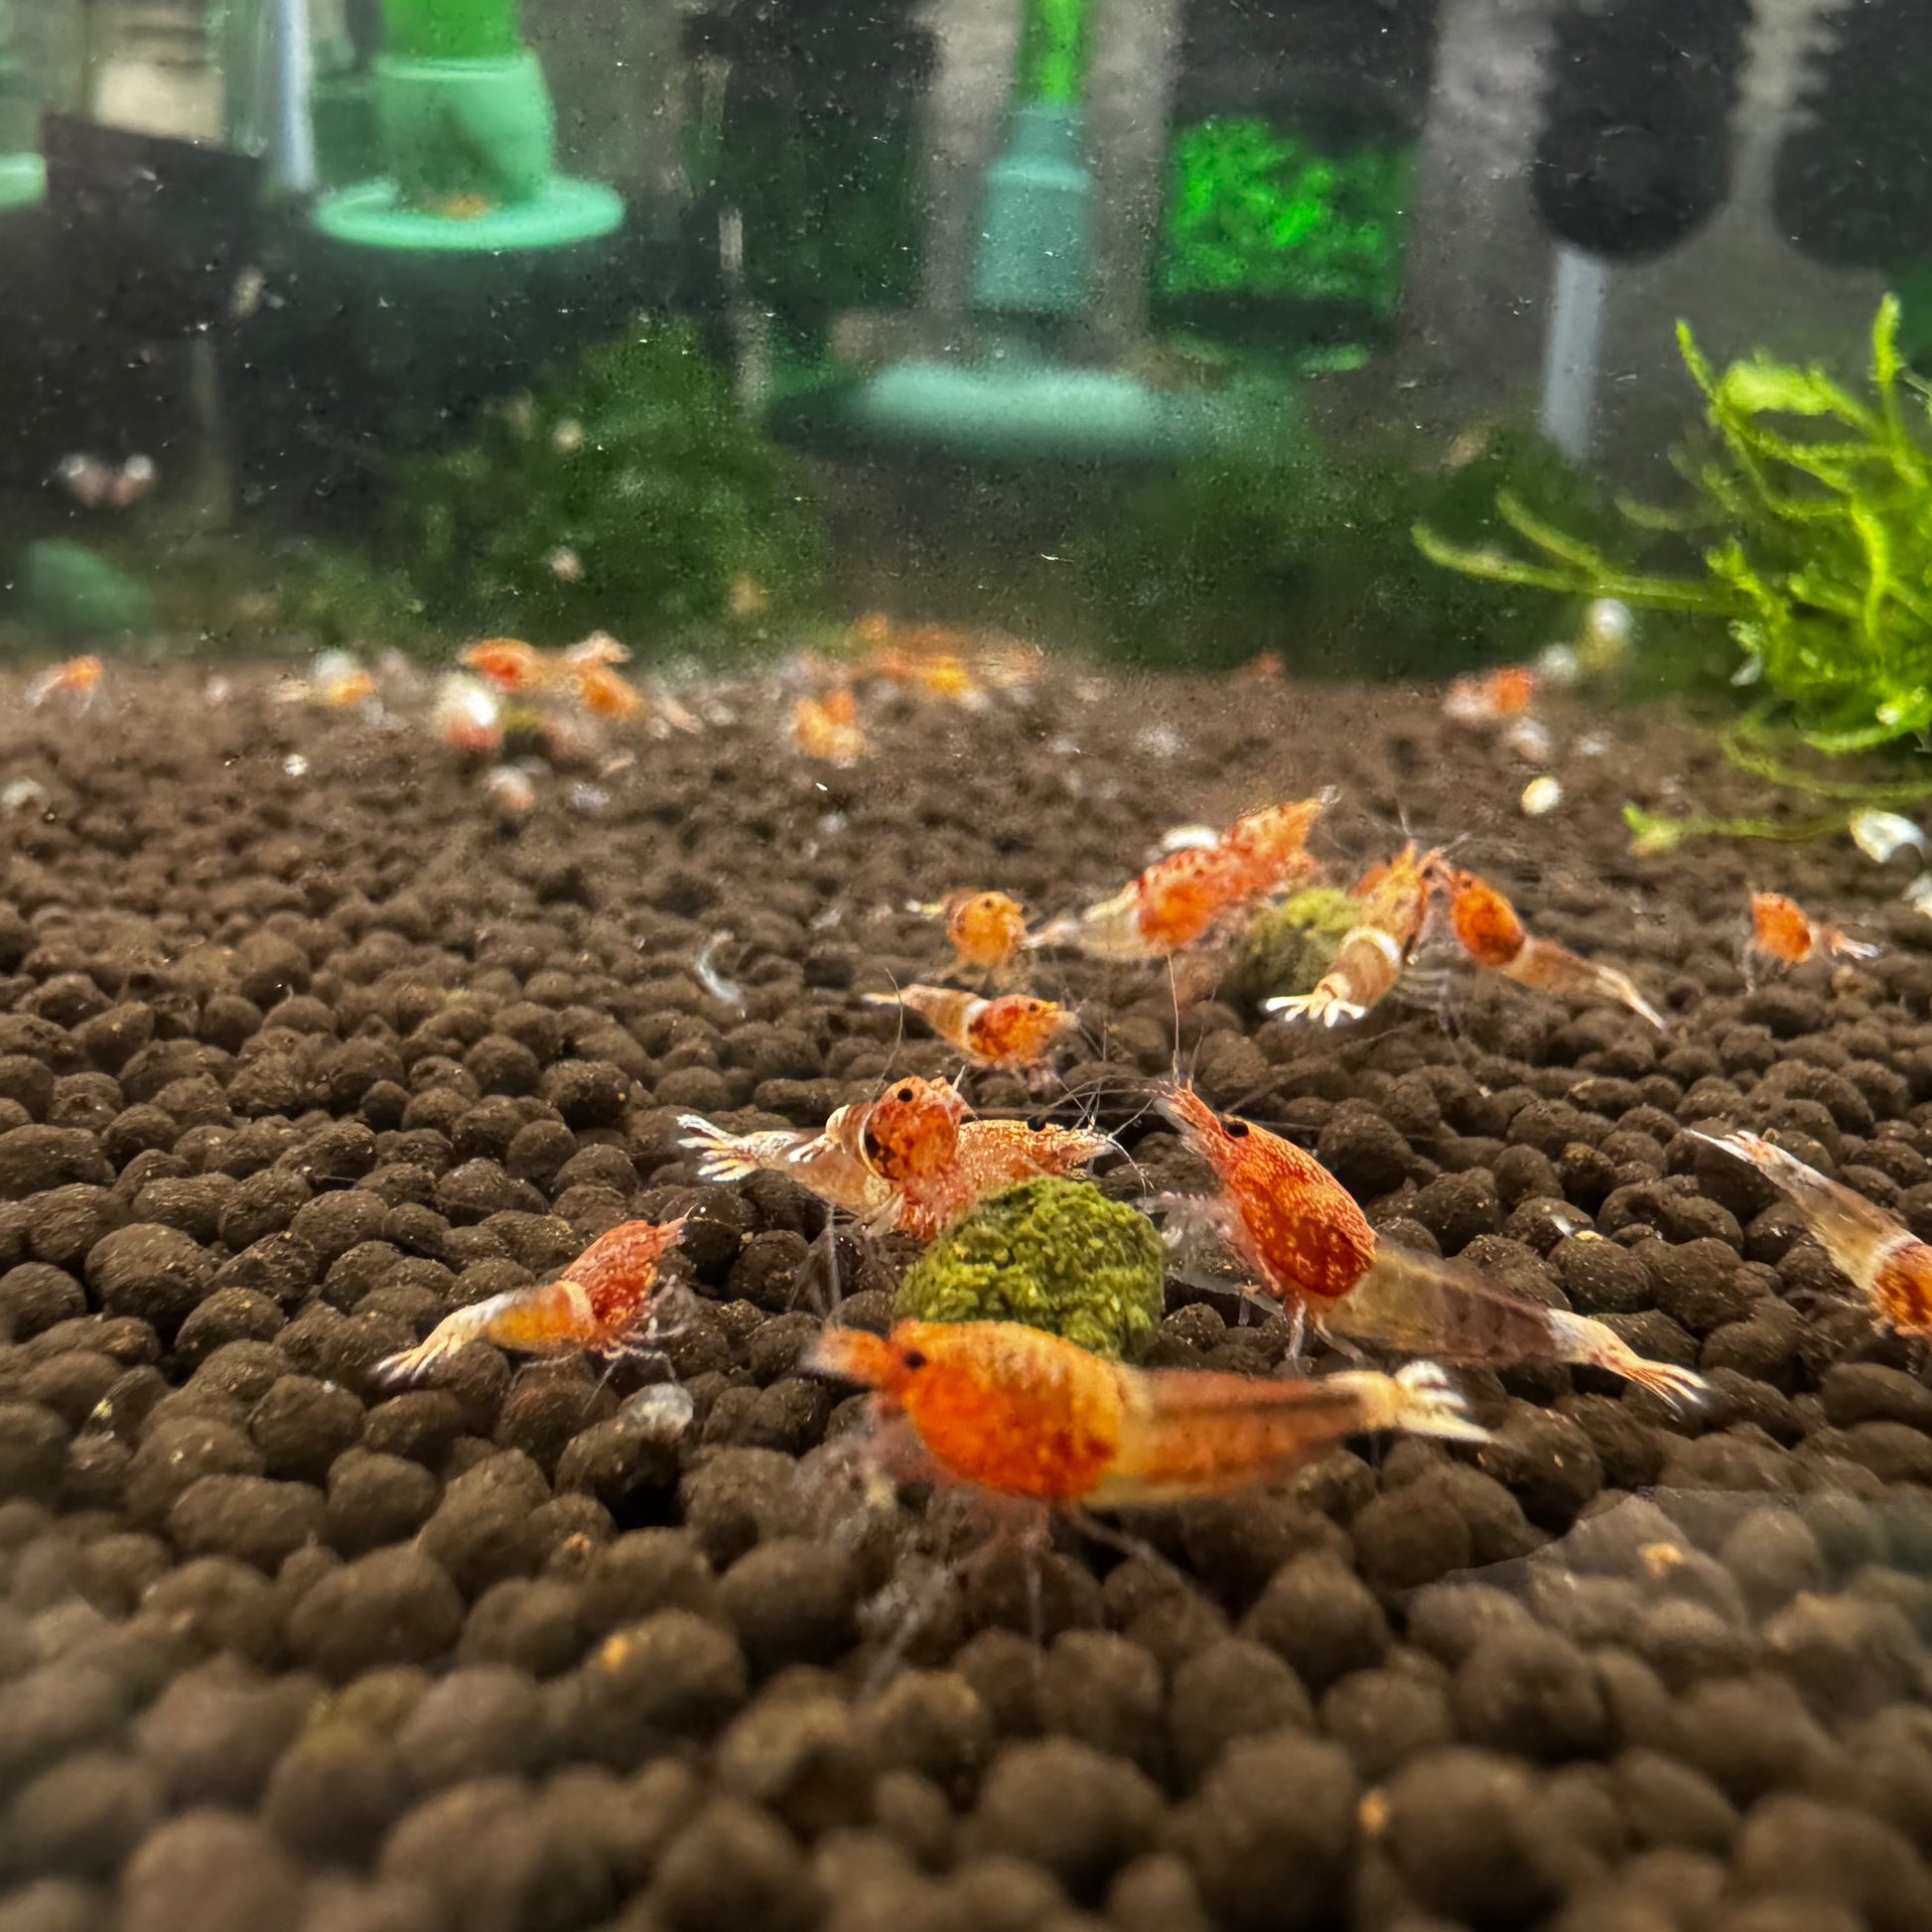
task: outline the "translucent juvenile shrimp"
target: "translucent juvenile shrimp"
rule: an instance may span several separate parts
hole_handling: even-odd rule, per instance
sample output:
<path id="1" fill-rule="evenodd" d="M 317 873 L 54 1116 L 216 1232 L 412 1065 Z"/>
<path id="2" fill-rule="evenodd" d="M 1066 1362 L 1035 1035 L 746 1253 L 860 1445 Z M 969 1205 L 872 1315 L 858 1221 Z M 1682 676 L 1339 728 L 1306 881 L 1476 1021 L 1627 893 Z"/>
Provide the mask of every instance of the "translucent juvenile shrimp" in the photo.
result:
<path id="1" fill-rule="evenodd" d="M 445 1363 L 470 1342 L 481 1339 L 513 1352 L 547 1357 L 582 1352 L 610 1356 L 649 1346 L 656 1329 L 660 1262 L 680 1242 L 687 1215 L 659 1225 L 638 1219 L 619 1224 L 590 1244 L 561 1278 L 496 1295 L 446 1316 L 423 1343 L 376 1363 L 373 1377 L 384 1389 L 410 1386 Z"/>
<path id="2" fill-rule="evenodd" d="M 1357 884 L 1354 895 L 1363 904 L 1362 920 L 1344 935 L 1329 970 L 1309 994 L 1279 997 L 1264 1001 L 1264 1010 L 1287 1018 L 1317 1020 L 1329 1026 L 1361 1019 L 1396 987 L 1420 936 L 1428 907 L 1431 876 L 1439 854 L 1423 855 L 1412 841 L 1391 861 L 1370 869 Z"/>
<path id="3" fill-rule="evenodd" d="M 1638 1355 L 1612 1329 L 1597 1319 L 1550 1308 L 1489 1281 L 1470 1263 L 1414 1253 L 1389 1244 L 1379 1244 L 1375 1258 L 1344 1297 L 1321 1310 L 1320 1324 L 1329 1335 L 1461 1365 L 1504 1366 L 1536 1358 L 1599 1368 L 1641 1385 L 1682 1410 L 1699 1407 L 1710 1394 L 1708 1382 L 1693 1371 Z"/>
<path id="4" fill-rule="evenodd" d="M 1782 894 L 1754 892 L 1750 894 L 1751 935 L 1746 950 L 1757 959 L 1776 965 L 1797 965 L 1820 955 L 1857 960 L 1872 959 L 1880 950 L 1876 945 L 1852 939 L 1837 927 L 1812 919 L 1795 900 Z"/>
<path id="5" fill-rule="evenodd" d="M 1176 1083 L 1160 1089 L 1156 1105 L 1176 1128 L 1186 1148 L 1213 1168 L 1220 1187 L 1200 1205 L 1189 1202 L 1186 1212 L 1209 1227 L 1249 1272 L 1257 1289 L 1299 1313 L 1311 1305 L 1322 1310 L 1347 1293 L 1373 1260 L 1377 1239 L 1355 1199 L 1312 1156 L 1286 1140 L 1248 1121 L 1220 1116 L 1189 1087 Z"/>
<path id="6" fill-rule="evenodd" d="M 1793 1202 L 1811 1233 L 1862 1295 L 1877 1321 L 1908 1336 L 1932 1337 L 1932 1246 L 1914 1237 L 1900 1221 L 1856 1191 L 1832 1179 L 1755 1133 L 1737 1131 L 1719 1136 L 1693 1131 L 1694 1137 L 1750 1164 Z"/>
<path id="7" fill-rule="evenodd" d="M 102 693 L 104 669 L 99 655 L 85 654 L 68 659 L 44 669 L 33 677 L 26 687 L 25 700 L 30 707 L 37 709 L 56 697 L 63 699 L 75 711 L 83 715 L 91 711 Z"/>
<path id="8" fill-rule="evenodd" d="M 913 983 L 895 994 L 865 995 L 868 1004 L 902 1007 L 918 1016 L 975 1066 L 1033 1074 L 1042 1070 L 1060 1036 L 1078 1024 L 1076 1014 L 1055 1003 L 1017 993 L 988 999 L 955 989 Z"/>
<path id="9" fill-rule="evenodd" d="M 1601 1000 L 1621 1004 L 1660 1031 L 1668 1030 L 1666 1020 L 1619 970 L 1587 960 L 1556 942 L 1530 934 L 1503 894 L 1481 879 L 1467 872 L 1442 866 L 1437 874 L 1449 897 L 1450 920 L 1457 940 L 1472 960 L 1524 986 L 1557 998 Z"/>
<path id="10" fill-rule="evenodd" d="M 849 1327 L 824 1330 L 807 1359 L 815 1370 L 861 1382 L 874 1390 L 882 1417 L 906 1417 L 928 1455 L 951 1478 L 1005 1496 L 1050 1506 L 1108 1508 L 1220 1495 L 1274 1479 L 1349 1435 L 1397 1430 L 1469 1442 L 1487 1441 L 1433 1364 L 1416 1363 L 1394 1376 L 1364 1371 L 1304 1380 L 1267 1379 L 1189 1369 L 1138 1370 L 1102 1358 L 1050 1333 L 1010 1322 L 926 1323 L 898 1322 L 887 1338 Z"/>
<path id="11" fill-rule="evenodd" d="M 834 1207 L 868 1223 L 885 1212 L 897 1213 L 897 1199 L 892 1185 L 873 1173 L 847 1144 L 842 1118 L 852 1110 L 842 1109 L 817 1133 L 783 1129 L 734 1135 L 696 1114 L 679 1114 L 677 1124 L 683 1132 L 680 1145 L 698 1154 L 700 1177 L 713 1183 L 731 1183 L 762 1171 L 783 1173 Z"/>

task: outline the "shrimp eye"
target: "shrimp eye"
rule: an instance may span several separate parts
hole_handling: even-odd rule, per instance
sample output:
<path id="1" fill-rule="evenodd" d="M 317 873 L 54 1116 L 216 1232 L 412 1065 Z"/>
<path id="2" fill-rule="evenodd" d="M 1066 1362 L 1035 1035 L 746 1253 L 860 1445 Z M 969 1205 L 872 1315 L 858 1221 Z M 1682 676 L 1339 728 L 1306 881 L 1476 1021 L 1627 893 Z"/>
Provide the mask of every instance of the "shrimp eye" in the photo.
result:
<path id="1" fill-rule="evenodd" d="M 914 1097 L 912 1089 L 908 1086 L 901 1086 L 893 1096 L 902 1104 L 910 1104 Z"/>
<path id="2" fill-rule="evenodd" d="M 1224 1122 L 1224 1131 L 1228 1137 L 1236 1140 L 1245 1139 L 1250 1131 L 1250 1124 L 1238 1118 Z"/>
<path id="3" fill-rule="evenodd" d="M 901 1354 L 901 1364 L 907 1371 L 918 1371 L 927 1365 L 928 1357 L 921 1351 L 915 1348 L 907 1348 Z"/>

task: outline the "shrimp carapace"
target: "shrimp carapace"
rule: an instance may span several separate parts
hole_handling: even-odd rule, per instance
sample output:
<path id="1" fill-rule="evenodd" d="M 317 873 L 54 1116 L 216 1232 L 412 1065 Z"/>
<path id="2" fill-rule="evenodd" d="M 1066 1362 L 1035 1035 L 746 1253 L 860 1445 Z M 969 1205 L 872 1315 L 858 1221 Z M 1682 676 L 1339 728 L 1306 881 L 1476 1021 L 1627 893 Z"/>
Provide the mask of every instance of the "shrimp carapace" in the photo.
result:
<path id="1" fill-rule="evenodd" d="M 955 989 L 913 984 L 893 995 L 865 995 L 870 1004 L 901 1007 L 915 1014 L 975 1066 L 1025 1073 L 1042 1067 L 1065 1031 L 1077 1025 L 1077 1015 L 1055 1003 L 1017 993 L 986 999 Z"/>
<path id="2" fill-rule="evenodd" d="M 680 1241 L 688 1216 L 663 1223 L 634 1220 L 619 1224 L 591 1243 L 560 1278 L 499 1294 L 459 1310 L 443 1319 L 423 1343 L 378 1362 L 373 1376 L 383 1388 L 406 1387 L 443 1364 L 470 1342 L 481 1339 L 511 1352 L 545 1357 L 581 1352 L 610 1356 L 649 1344 L 660 1287 L 660 1263 Z"/>
<path id="3" fill-rule="evenodd" d="M 822 698 L 805 694 L 796 698 L 788 724 L 789 743 L 802 756 L 843 767 L 854 765 L 866 755 L 870 744 L 858 713 L 856 697 L 850 684 L 838 684 Z"/>
<path id="4" fill-rule="evenodd" d="M 1422 932 L 1440 853 L 1423 854 L 1412 841 L 1394 859 L 1370 868 L 1356 885 L 1354 896 L 1362 904 L 1361 920 L 1343 936 L 1331 966 L 1310 993 L 1265 1000 L 1263 1010 L 1289 1018 L 1317 1020 L 1329 1026 L 1361 1019 L 1394 989 L 1406 967 Z"/>
<path id="5" fill-rule="evenodd" d="M 1376 1236 L 1353 1197 L 1310 1153 L 1248 1121 L 1219 1115 L 1189 1087 L 1175 1082 L 1159 1090 L 1157 1105 L 1178 1131 L 1186 1148 L 1213 1168 L 1220 1187 L 1201 1213 L 1265 1295 L 1296 1308 L 1306 1300 L 1318 1309 L 1345 1295 L 1368 1267 L 1376 1251 Z"/>
<path id="6" fill-rule="evenodd" d="M 1932 1337 L 1932 1246 L 1914 1236 L 1904 1224 L 1864 1196 L 1822 1173 L 1757 1134 L 1739 1130 L 1720 1136 L 1692 1130 L 1694 1137 L 1748 1163 L 1792 1200 L 1809 1231 L 1863 1296 L 1876 1320 L 1908 1336 Z"/>
<path id="7" fill-rule="evenodd" d="M 1563 999 L 1599 1000 L 1624 1006 L 1660 1032 L 1668 1028 L 1664 1018 L 1621 971 L 1587 959 L 1551 940 L 1530 933 L 1507 898 L 1489 883 L 1468 872 L 1438 865 L 1437 877 L 1449 897 L 1451 927 L 1464 952 L 1476 963 L 1530 989 Z"/>
<path id="8" fill-rule="evenodd" d="M 1781 965 L 1798 965 L 1820 955 L 1862 961 L 1877 956 L 1878 946 L 1852 939 L 1837 927 L 1813 919 L 1795 900 L 1782 894 L 1753 891 L 1750 896 L 1751 933 L 1748 950 L 1760 958 Z"/>
<path id="9" fill-rule="evenodd" d="M 906 1416 L 929 1455 L 949 1477 L 999 1494 L 1048 1505 L 1120 1506 L 1225 1494 L 1277 1477 L 1352 1434 L 1399 1430 L 1474 1442 L 1486 1440 L 1433 1364 L 1415 1364 L 1393 1377 L 1369 1371 L 1288 1381 L 1188 1369 L 1137 1370 L 1095 1355 L 1053 1334 L 1013 1322 L 906 1322 L 883 1337 L 855 1329 L 826 1329 L 807 1358 L 809 1366 L 874 1388 L 886 1413 Z"/>

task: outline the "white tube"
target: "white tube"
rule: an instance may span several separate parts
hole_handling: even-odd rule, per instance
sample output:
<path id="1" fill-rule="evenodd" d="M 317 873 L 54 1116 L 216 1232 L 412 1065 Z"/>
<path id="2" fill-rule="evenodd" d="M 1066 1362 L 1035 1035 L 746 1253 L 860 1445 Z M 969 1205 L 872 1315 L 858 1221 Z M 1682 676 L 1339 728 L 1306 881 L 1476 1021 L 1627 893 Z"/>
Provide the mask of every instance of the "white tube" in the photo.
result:
<path id="1" fill-rule="evenodd" d="M 1593 439 L 1596 396 L 1599 379 L 1608 267 L 1600 258 L 1567 244 L 1559 244 L 1545 350 L 1539 422 L 1544 437 L 1570 461 L 1581 465 L 1588 459 Z"/>
<path id="2" fill-rule="evenodd" d="M 271 149 L 272 172 L 277 183 L 287 194 L 308 195 L 317 189 L 318 175 L 311 107 L 313 57 L 308 0 L 273 0 L 275 81 Z"/>

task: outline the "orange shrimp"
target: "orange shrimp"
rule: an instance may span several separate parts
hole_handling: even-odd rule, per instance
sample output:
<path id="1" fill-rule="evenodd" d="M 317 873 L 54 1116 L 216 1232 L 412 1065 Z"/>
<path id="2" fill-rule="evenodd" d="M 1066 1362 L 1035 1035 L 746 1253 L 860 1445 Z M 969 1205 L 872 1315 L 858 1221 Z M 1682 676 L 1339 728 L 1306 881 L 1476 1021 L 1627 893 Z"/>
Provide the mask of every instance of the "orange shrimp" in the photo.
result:
<path id="1" fill-rule="evenodd" d="M 482 640 L 467 647 L 458 660 L 501 691 L 514 695 L 525 695 L 548 688 L 555 678 L 555 667 L 545 654 L 522 640 L 504 637 Z"/>
<path id="2" fill-rule="evenodd" d="M 83 653 L 42 670 L 29 682 L 25 694 L 27 705 L 37 709 L 55 696 L 63 697 L 78 712 L 89 713 L 101 692 L 104 669 L 100 656 Z"/>
<path id="3" fill-rule="evenodd" d="M 377 1362 L 373 1378 L 385 1389 L 408 1386 L 448 1361 L 469 1342 L 482 1339 L 514 1353 L 553 1356 L 582 1352 L 608 1356 L 648 1348 L 656 1331 L 660 1262 L 680 1241 L 688 1216 L 658 1225 L 637 1219 L 615 1226 L 588 1246 L 562 1277 L 490 1297 L 446 1316 L 423 1343 Z"/>
<path id="4" fill-rule="evenodd" d="M 856 764 L 868 750 L 868 740 L 858 715 L 856 698 L 850 685 L 840 684 L 821 699 L 802 694 L 794 704 L 789 723 L 790 743 L 800 755 L 844 767 Z"/>
<path id="5" fill-rule="evenodd" d="M 1062 1175 L 1114 1147 L 1110 1138 L 1087 1130 L 969 1117 L 964 1101 L 949 1083 L 907 1076 L 871 1102 L 838 1109 L 818 1134 L 781 1131 L 733 1137 L 698 1116 L 681 1116 L 685 1146 L 701 1154 L 700 1173 L 708 1180 L 733 1181 L 762 1168 L 781 1173 L 875 1228 L 895 1228 L 926 1241 L 975 1203 L 1017 1182 L 1042 1174 Z"/>
<path id="6" fill-rule="evenodd" d="M 1875 1319 L 1907 1336 L 1932 1337 L 1932 1246 L 1914 1237 L 1900 1221 L 1863 1196 L 1825 1175 L 1754 1133 L 1739 1131 L 1718 1136 L 1691 1130 L 1696 1138 L 1747 1162 L 1793 1201 L 1810 1232 L 1864 1299 Z"/>
<path id="7" fill-rule="evenodd" d="M 1329 1026 L 1360 1019 L 1392 991 L 1402 975 L 1422 929 L 1429 902 L 1430 883 L 1440 855 L 1421 855 L 1412 841 L 1394 860 L 1370 869 L 1357 884 L 1354 896 L 1363 902 L 1362 921 L 1345 933 L 1330 968 L 1310 994 L 1267 999 L 1263 1010 L 1295 1019 L 1320 1020 Z"/>
<path id="8" fill-rule="evenodd" d="M 904 1322 L 884 1337 L 850 1327 L 824 1330 L 806 1360 L 813 1369 L 867 1384 L 882 1418 L 906 1417 L 927 1453 L 946 1475 L 995 1494 L 1049 1506 L 1107 1508 L 1223 1495 L 1276 1478 L 1351 1435 L 1397 1429 L 1462 1441 L 1487 1441 L 1434 1365 L 1417 1363 L 1395 1377 L 1368 1371 L 1287 1381 L 1188 1369 L 1139 1370 L 1102 1358 L 1050 1333 L 1013 1322 Z"/>
<path id="9" fill-rule="evenodd" d="M 1301 1316 L 1311 1311 L 1324 1332 L 1454 1362 L 1500 1365 L 1540 1356 L 1603 1368 L 1649 1387 L 1673 1402 L 1686 1405 L 1700 1398 L 1706 1385 L 1689 1371 L 1638 1356 L 1602 1322 L 1548 1308 L 1488 1282 L 1470 1264 L 1419 1256 L 1381 1243 L 1351 1195 L 1309 1154 L 1252 1123 L 1218 1116 L 1191 1089 L 1174 1084 L 1159 1092 L 1160 1109 L 1180 1131 L 1185 1145 L 1214 1169 L 1221 1188 L 1204 1209 L 1190 1208 L 1218 1235 L 1263 1292 Z"/>
<path id="10" fill-rule="evenodd" d="M 946 935 L 955 948 L 954 972 L 960 972 L 970 967 L 993 975 L 1005 971 L 1027 938 L 1025 906 L 1008 895 L 997 891 L 958 891 L 947 896 L 936 908 L 945 920 Z"/>
<path id="11" fill-rule="evenodd" d="M 1812 919 L 1795 900 L 1783 895 L 1753 891 L 1750 896 L 1751 933 L 1748 951 L 1773 964 L 1796 965 L 1821 955 L 1857 960 L 1876 957 L 1879 947 L 1852 939 L 1837 927 Z"/>
<path id="12" fill-rule="evenodd" d="M 1069 945 L 1096 957 L 1122 960 L 1171 957 L 1220 929 L 1256 900 L 1319 869 L 1304 848 L 1309 831 L 1330 799 L 1327 795 L 1264 809 L 1241 818 L 1210 846 L 1185 846 L 1155 861 L 1119 893 L 1076 915 L 1052 922 L 1030 942 L 1036 946 Z"/>
<path id="13" fill-rule="evenodd" d="M 460 673 L 449 673 L 439 682 L 431 717 L 431 728 L 436 737 L 451 750 L 471 756 L 494 756 L 502 748 L 504 733 L 501 702 L 497 692 L 483 680 Z"/>
<path id="14" fill-rule="evenodd" d="M 592 633 L 562 652 L 563 663 L 573 667 L 608 667 L 629 662 L 631 651 L 611 633 L 600 630 Z"/>
<path id="15" fill-rule="evenodd" d="M 913 984 L 893 995 L 876 994 L 865 996 L 870 1004 L 902 1007 L 916 1014 L 974 1065 L 1017 1072 L 1038 1070 L 1064 1032 L 1078 1024 L 1076 1015 L 1058 1004 L 1018 993 L 987 999 L 956 989 Z"/>
<path id="16" fill-rule="evenodd" d="M 1212 1168 L 1221 1186 L 1207 1208 L 1197 1210 L 1268 1296 L 1300 1311 L 1308 1300 L 1324 1307 L 1347 1293 L 1368 1267 L 1376 1251 L 1376 1236 L 1353 1197 L 1313 1157 L 1292 1143 L 1250 1122 L 1220 1116 L 1189 1087 L 1176 1083 L 1160 1089 L 1156 1104 L 1179 1132 L 1185 1147 Z"/>
<path id="17" fill-rule="evenodd" d="M 1449 896 L 1450 919 L 1456 938 L 1472 960 L 1524 986 L 1561 999 L 1597 999 L 1621 1004 L 1660 1031 L 1668 1030 L 1666 1021 L 1625 975 L 1613 968 L 1590 961 L 1553 941 L 1529 933 L 1506 897 L 1491 885 L 1468 872 L 1443 867 L 1436 874 Z"/>
<path id="18" fill-rule="evenodd" d="M 1450 684 L 1443 703 L 1444 716 L 1454 723 L 1470 727 L 1483 727 L 1522 717 L 1533 703 L 1538 683 L 1536 671 L 1526 666 L 1503 666 L 1488 672 L 1459 677 Z"/>
<path id="19" fill-rule="evenodd" d="M 592 716 L 609 720 L 625 720 L 639 716 L 648 709 L 643 695 L 607 661 L 589 661 L 573 665 L 571 677 L 576 699 Z"/>

